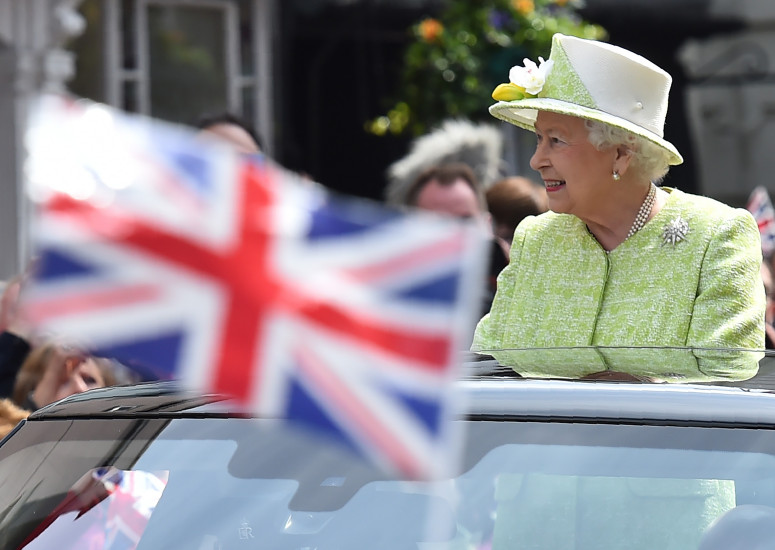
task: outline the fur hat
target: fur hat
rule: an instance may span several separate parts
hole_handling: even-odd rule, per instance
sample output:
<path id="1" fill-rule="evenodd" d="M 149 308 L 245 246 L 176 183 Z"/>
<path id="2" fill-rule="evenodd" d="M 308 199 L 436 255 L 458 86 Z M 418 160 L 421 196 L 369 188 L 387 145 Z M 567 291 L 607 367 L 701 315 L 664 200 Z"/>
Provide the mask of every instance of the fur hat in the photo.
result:
<path id="1" fill-rule="evenodd" d="M 605 43 L 557 34 L 553 38 L 549 61 L 539 58 L 540 66 L 526 58 L 524 67 L 512 67 L 509 77 L 510 83 L 499 85 L 493 93 L 493 98 L 499 101 L 488 109 L 494 117 L 533 131 L 538 111 L 549 111 L 598 121 L 627 130 L 656 144 L 670 153 L 669 165 L 681 164 L 683 160 L 677 149 L 663 137 L 664 126 L 672 78 L 667 72 L 646 59 L 625 49 Z"/>
<path id="2" fill-rule="evenodd" d="M 5 398 L 0 399 L 0 438 L 4 438 L 20 421 L 26 418 L 30 413 L 30 411 L 21 408 L 9 399 Z"/>
<path id="3" fill-rule="evenodd" d="M 502 176 L 501 171 L 503 140 L 501 132 L 494 124 L 478 124 L 462 119 L 451 119 L 443 122 L 439 128 L 414 140 L 411 145 L 409 154 L 392 164 L 388 169 L 388 184 L 385 190 L 385 198 L 388 203 L 395 205 L 405 204 L 407 192 L 414 181 L 424 169 L 434 165 L 462 162 L 471 167 L 475 174 L 480 185 L 486 189 Z"/>

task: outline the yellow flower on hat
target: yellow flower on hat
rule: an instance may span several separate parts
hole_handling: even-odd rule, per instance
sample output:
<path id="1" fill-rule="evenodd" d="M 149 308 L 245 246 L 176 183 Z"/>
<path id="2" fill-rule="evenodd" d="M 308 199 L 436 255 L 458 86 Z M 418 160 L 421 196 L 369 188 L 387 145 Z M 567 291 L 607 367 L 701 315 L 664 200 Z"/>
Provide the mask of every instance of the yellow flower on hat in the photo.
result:
<path id="1" fill-rule="evenodd" d="M 523 88 L 512 83 L 505 83 L 503 84 L 499 84 L 492 93 L 492 98 L 498 101 L 512 101 L 522 99 L 529 97 L 524 88 Z"/>

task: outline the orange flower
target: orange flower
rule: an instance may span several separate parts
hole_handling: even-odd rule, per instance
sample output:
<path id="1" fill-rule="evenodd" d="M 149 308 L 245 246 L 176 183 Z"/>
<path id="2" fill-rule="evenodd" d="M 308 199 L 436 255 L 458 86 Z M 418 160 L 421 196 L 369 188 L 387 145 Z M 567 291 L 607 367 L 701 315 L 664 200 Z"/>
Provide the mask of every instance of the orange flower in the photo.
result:
<path id="1" fill-rule="evenodd" d="M 535 5 L 533 0 L 512 0 L 512 7 L 518 12 L 523 15 L 527 15 L 531 13 L 535 10 Z"/>
<path id="2" fill-rule="evenodd" d="M 436 41 L 443 31 L 443 25 L 438 20 L 431 18 L 425 18 L 419 25 L 419 35 L 427 42 L 432 42 Z"/>

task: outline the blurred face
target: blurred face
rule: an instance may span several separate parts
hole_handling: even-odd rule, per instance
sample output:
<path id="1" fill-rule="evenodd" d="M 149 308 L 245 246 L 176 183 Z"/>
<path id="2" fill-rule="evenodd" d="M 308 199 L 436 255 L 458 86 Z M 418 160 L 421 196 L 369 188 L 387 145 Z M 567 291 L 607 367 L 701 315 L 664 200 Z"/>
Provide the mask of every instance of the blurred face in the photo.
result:
<path id="1" fill-rule="evenodd" d="M 443 185 L 434 180 L 429 181 L 418 194 L 414 205 L 423 209 L 447 214 L 461 218 L 480 218 L 482 214 L 475 192 L 464 179 L 460 178 L 447 185 Z"/>
<path id="2" fill-rule="evenodd" d="M 530 161 L 531 168 L 539 172 L 545 184 L 549 208 L 554 212 L 573 214 L 582 219 L 586 219 L 594 217 L 601 204 L 605 204 L 610 187 L 613 183 L 612 174 L 616 153 L 615 149 L 599 151 L 587 140 L 588 133 L 583 119 L 566 115 L 540 111 L 535 125 L 537 140 L 536 150 Z"/>
<path id="3" fill-rule="evenodd" d="M 70 356 L 65 359 L 65 366 L 63 375 L 56 393 L 56 400 L 60 399 L 95 388 L 105 387 L 105 380 L 95 360 L 91 358 L 80 356 Z"/>
<path id="4" fill-rule="evenodd" d="M 260 152 L 256 143 L 249 133 L 239 126 L 235 124 L 221 123 L 209 127 L 201 131 L 200 134 L 205 137 L 214 137 L 225 141 L 232 145 L 238 152 L 245 154 L 254 154 Z"/>

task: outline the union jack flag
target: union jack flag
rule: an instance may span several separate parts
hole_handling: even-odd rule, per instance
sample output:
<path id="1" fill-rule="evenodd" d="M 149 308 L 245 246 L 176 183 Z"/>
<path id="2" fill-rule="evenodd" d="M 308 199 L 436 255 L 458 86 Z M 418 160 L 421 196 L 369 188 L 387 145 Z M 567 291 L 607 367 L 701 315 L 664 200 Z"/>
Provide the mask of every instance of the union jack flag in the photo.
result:
<path id="1" fill-rule="evenodd" d="M 751 212 L 758 225 L 761 238 L 762 253 L 764 257 L 769 258 L 775 251 L 775 211 L 768 192 L 766 188 L 762 186 L 757 186 L 750 195 L 747 205 L 748 212 Z"/>
<path id="2" fill-rule="evenodd" d="M 162 472 L 160 477 L 152 473 L 139 470 L 125 471 L 112 467 L 89 470 L 70 488 L 63 499 L 26 538 L 21 548 L 45 548 L 51 545 L 71 549 L 135 550 L 166 486 L 166 472 Z M 31 546 L 33 540 L 38 543 Z"/>
<path id="3" fill-rule="evenodd" d="M 486 261 L 482 232 L 472 225 L 423 213 L 403 214 L 363 199 L 345 198 L 292 175 L 264 159 L 244 157 L 162 123 L 128 117 L 101 106 L 48 97 L 40 103 L 29 129 L 28 189 L 38 207 L 33 229 L 39 265 L 23 296 L 24 312 L 41 331 L 77 338 L 96 354 L 151 368 L 157 378 L 178 378 L 195 389 L 229 394 L 262 416 L 301 419 L 335 435 L 391 471 L 417 478 L 435 477 L 449 466 L 454 434 L 447 420 L 453 412 L 458 350 L 466 349 L 476 316 Z"/>
<path id="4" fill-rule="evenodd" d="M 132 471 L 121 471 L 121 480 L 107 499 L 107 509 L 104 522 L 105 538 L 103 548 L 110 550 L 135 550 L 166 486 L 166 474 L 163 479 L 151 473 L 139 470 Z"/>

